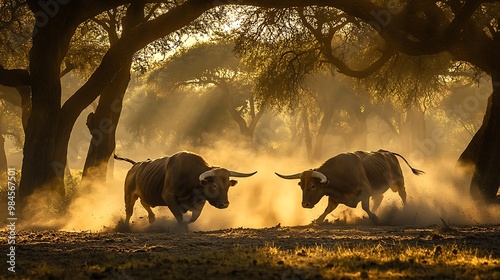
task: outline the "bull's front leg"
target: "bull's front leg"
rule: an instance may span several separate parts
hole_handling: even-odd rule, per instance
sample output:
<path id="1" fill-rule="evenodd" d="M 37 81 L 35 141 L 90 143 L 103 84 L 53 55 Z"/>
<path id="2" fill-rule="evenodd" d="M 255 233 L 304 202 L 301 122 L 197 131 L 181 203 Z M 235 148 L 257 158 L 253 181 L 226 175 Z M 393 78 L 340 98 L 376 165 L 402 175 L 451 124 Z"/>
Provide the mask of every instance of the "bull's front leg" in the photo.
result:
<path id="1" fill-rule="evenodd" d="M 203 200 L 198 202 L 194 205 L 193 206 L 192 210 L 191 208 L 192 215 L 188 223 L 192 223 L 196 221 L 200 215 L 203 208 L 205 204 L 206 200 Z"/>
<path id="2" fill-rule="evenodd" d="M 181 210 L 180 209 L 179 204 L 174 194 L 168 194 L 162 199 L 164 199 L 168 207 L 173 214 L 177 221 L 179 226 L 186 230 L 187 230 L 187 225 L 183 220 L 183 214 Z"/>
<path id="3" fill-rule="evenodd" d="M 368 215 L 371 221 L 376 225 L 378 225 L 378 218 L 375 214 L 370 211 L 369 206 L 370 197 L 366 197 L 361 201 L 362 203 L 362 208 Z"/>
<path id="4" fill-rule="evenodd" d="M 323 214 L 318 217 L 313 223 L 318 224 L 324 223 L 323 222 L 328 214 L 332 212 L 338 205 L 338 204 L 333 197 L 329 196 L 328 199 L 328 204 Z"/>
<path id="5" fill-rule="evenodd" d="M 380 195 L 375 195 L 371 197 L 373 203 L 372 210 L 372 211 L 376 211 L 380 205 L 384 197 L 384 195 L 382 194 L 378 194 Z"/>

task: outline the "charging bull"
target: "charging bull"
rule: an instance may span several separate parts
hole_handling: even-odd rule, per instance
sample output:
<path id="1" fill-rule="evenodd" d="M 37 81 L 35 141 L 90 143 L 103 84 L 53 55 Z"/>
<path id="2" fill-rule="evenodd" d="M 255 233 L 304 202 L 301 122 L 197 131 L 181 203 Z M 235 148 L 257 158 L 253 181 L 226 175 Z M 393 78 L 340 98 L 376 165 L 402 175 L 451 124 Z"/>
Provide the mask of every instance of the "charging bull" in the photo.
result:
<path id="1" fill-rule="evenodd" d="M 153 160 L 138 162 L 125 158 L 121 158 L 115 155 L 115 159 L 129 162 L 133 164 L 132 168 L 128 171 L 125 181 L 125 201 L 126 215 L 125 224 L 128 225 L 133 212 L 135 201 L 140 198 L 141 203 L 148 213 L 149 223 L 154 222 L 155 216 L 150 207 L 163 206 L 168 206 L 180 226 L 188 228 L 183 221 L 183 213 L 190 211 L 192 215 L 188 223 L 195 222 L 200 215 L 206 201 L 215 207 L 221 209 L 227 208 L 229 204 L 228 197 L 228 190 L 230 186 L 235 186 L 238 182 L 229 177 L 248 177 L 257 173 L 241 173 L 217 167 L 210 167 L 202 157 L 193 153 L 185 152 L 180 152 L 172 155 Z"/>
<path id="2" fill-rule="evenodd" d="M 371 196 L 374 202 L 373 212 L 379 206 L 383 198 L 383 195 L 389 188 L 400 195 L 404 205 L 406 202 L 406 193 L 402 171 L 396 156 L 402 158 L 416 176 L 424 173 L 423 171 L 413 168 L 404 157 L 399 154 L 383 150 L 375 152 L 369 152 L 359 151 L 352 153 L 344 153 L 331 158 L 324 163 L 318 168 L 291 175 L 283 175 L 276 173 L 279 177 L 286 179 L 300 179 L 299 184 L 303 192 L 302 207 L 307 208 L 313 208 L 320 200 L 324 196 L 328 196 L 328 204 L 323 214 L 319 216 L 315 223 L 322 223 L 327 215 L 333 211 L 339 204 L 343 204 L 353 208 L 361 201 L 363 210 L 366 211 L 370 219 L 374 224 L 378 224 L 378 219 L 376 215 L 369 210 L 369 200 Z"/>

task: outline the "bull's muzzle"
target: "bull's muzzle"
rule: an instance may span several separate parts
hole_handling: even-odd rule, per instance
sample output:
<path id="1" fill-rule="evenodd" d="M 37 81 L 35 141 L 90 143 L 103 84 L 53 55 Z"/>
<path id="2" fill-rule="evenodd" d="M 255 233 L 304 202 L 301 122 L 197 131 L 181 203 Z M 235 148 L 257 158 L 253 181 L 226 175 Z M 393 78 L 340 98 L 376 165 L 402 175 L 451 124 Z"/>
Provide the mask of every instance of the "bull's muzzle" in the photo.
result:
<path id="1" fill-rule="evenodd" d="M 302 202 L 302 207 L 305 208 L 313 208 L 314 206 L 315 205 L 308 202 Z"/>
<path id="2" fill-rule="evenodd" d="M 220 202 L 215 206 L 220 209 L 224 209 L 228 207 L 229 206 L 229 202 Z"/>

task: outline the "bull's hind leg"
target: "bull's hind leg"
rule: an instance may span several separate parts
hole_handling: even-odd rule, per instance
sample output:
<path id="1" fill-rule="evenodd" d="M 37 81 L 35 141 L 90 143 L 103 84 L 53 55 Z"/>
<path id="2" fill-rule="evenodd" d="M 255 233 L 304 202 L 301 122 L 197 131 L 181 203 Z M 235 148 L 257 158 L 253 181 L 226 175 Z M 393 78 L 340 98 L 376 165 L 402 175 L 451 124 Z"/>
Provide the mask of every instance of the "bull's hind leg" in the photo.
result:
<path id="1" fill-rule="evenodd" d="M 142 199 L 140 200 L 142 205 L 146 210 L 148 213 L 148 217 L 149 223 L 153 223 L 155 220 L 155 215 L 151 209 L 151 206 L 145 202 Z"/>
<path id="2" fill-rule="evenodd" d="M 380 205 L 382 201 L 384 196 L 383 194 L 378 194 L 380 195 L 375 195 L 371 197 L 373 203 L 372 210 L 372 211 L 376 211 Z"/>
<path id="3" fill-rule="evenodd" d="M 376 225 L 378 225 L 378 218 L 375 214 L 371 212 L 369 208 L 369 203 L 370 199 L 368 196 L 361 201 L 362 203 L 362 208 L 368 215 L 371 221 Z"/>
<path id="4" fill-rule="evenodd" d="M 125 201 L 126 215 L 125 224 L 128 225 L 131 217 L 133 213 L 133 209 L 136 201 L 138 198 L 138 196 L 134 194 L 125 194 Z"/>
<path id="5" fill-rule="evenodd" d="M 331 213 L 338 205 L 338 203 L 331 197 L 329 197 L 328 200 L 328 204 L 323 214 L 318 217 L 314 222 L 316 224 L 321 224 L 329 213 Z"/>
<path id="6" fill-rule="evenodd" d="M 396 192 L 397 191 L 402 200 L 404 206 L 406 203 L 407 196 L 404 184 L 404 181 L 401 177 L 401 180 L 399 180 L 395 181 L 393 186 L 391 189 Z"/>

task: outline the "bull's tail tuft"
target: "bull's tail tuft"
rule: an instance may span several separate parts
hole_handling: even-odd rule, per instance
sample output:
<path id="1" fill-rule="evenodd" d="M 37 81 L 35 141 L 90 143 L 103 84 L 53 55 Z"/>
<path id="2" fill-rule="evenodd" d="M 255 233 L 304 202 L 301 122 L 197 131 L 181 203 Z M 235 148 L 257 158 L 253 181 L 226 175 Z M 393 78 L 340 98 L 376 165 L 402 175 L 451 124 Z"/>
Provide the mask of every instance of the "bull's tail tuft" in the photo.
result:
<path id="1" fill-rule="evenodd" d="M 421 170 L 420 170 L 410 167 L 412 171 L 415 175 L 420 175 L 425 174 L 425 172 Z"/>
<path id="2" fill-rule="evenodd" d="M 421 175 L 426 173 L 424 171 L 413 168 L 405 158 L 401 155 L 397 153 L 391 152 L 389 153 L 393 153 L 392 154 L 399 157 L 402 158 L 409 167 L 413 173 L 413 174 L 417 175 Z"/>
<path id="3" fill-rule="evenodd" d="M 126 158 L 118 157 L 115 153 L 114 155 L 114 159 L 128 162 L 134 165 L 134 164 L 138 163 L 128 158 Z"/>

